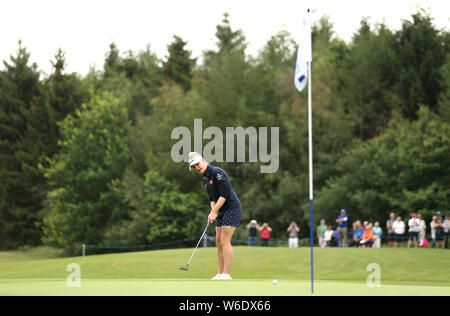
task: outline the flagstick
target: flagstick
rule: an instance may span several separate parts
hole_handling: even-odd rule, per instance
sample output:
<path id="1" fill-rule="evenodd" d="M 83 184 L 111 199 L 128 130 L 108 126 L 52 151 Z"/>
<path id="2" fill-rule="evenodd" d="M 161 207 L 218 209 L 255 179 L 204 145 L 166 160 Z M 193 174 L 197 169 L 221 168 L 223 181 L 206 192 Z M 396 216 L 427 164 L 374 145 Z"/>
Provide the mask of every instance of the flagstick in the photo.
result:
<path id="1" fill-rule="evenodd" d="M 313 217 L 313 162 L 312 139 L 312 107 L 311 84 L 312 80 L 311 79 L 311 62 L 308 62 L 308 125 L 309 147 L 309 185 L 310 195 L 310 234 L 311 256 L 311 291 L 314 295 L 314 259 L 313 248 L 314 244 L 313 229 L 313 222 L 314 224 Z"/>

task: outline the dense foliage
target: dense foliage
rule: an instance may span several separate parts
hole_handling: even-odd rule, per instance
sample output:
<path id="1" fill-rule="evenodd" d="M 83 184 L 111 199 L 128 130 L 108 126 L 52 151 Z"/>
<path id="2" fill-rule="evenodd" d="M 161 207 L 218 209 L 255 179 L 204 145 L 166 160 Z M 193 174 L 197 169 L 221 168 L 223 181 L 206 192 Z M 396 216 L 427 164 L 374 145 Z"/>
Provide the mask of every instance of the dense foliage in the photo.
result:
<path id="1" fill-rule="evenodd" d="M 171 150 L 176 141 L 170 137 L 175 127 L 183 126 L 190 129 L 194 151 L 194 119 L 202 119 L 202 128 L 217 127 L 225 133 L 226 127 L 279 127 L 279 170 L 275 173 L 260 173 L 261 161 L 254 163 L 247 162 L 211 163 L 226 169 L 243 206 L 242 225 L 235 237 L 239 239 L 246 238 L 245 224 L 252 219 L 270 223 L 275 238 L 285 238 L 287 225 L 295 219 L 305 237 L 308 232 L 308 181 L 307 92 L 298 93 L 292 84 L 297 43 L 285 30 L 273 35 L 256 57 L 246 54 L 247 41 L 242 31 L 232 29 L 229 17 L 226 13 L 216 30 L 216 47 L 195 58 L 185 47 L 188 42 L 176 35 L 168 46 L 168 55 L 161 59 L 148 48 L 142 52 L 122 51 L 112 42 L 101 70 L 92 69 L 86 76 L 64 73 L 65 57 L 59 50 L 53 62 L 54 72 L 43 78 L 36 65 L 29 62 L 30 54 L 22 44 L 0 72 L 0 248 L 12 248 L 43 243 L 60 247 L 71 247 L 82 243 L 94 245 L 136 245 L 188 238 L 198 235 L 206 221 L 209 205 L 200 177 L 189 173 L 186 163 L 172 161 Z M 384 221 L 391 210 L 405 217 L 412 212 L 422 212 L 428 222 L 435 210 L 448 211 L 450 196 L 450 36 L 448 31 L 437 29 L 426 12 L 418 11 L 395 32 L 382 24 L 371 25 L 365 18 L 349 44 L 334 35 L 333 26 L 325 16 L 313 27 L 313 61 L 312 84 L 314 143 L 314 175 L 316 224 L 322 217 L 332 222 L 341 208 L 347 208 L 352 219 Z M 203 139 L 203 147 L 210 139 Z"/>

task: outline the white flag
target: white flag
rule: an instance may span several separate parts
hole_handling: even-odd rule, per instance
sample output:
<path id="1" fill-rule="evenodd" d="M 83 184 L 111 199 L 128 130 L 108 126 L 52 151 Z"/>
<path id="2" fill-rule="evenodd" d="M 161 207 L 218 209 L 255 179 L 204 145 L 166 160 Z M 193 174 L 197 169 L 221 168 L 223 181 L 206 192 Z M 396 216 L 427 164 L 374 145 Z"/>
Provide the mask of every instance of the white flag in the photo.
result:
<path id="1" fill-rule="evenodd" d="M 297 90 L 302 91 L 306 85 L 308 78 L 308 65 L 307 63 L 312 61 L 312 47 L 311 30 L 309 14 L 309 9 L 308 12 L 303 19 L 299 45 L 298 49 L 296 65 L 294 80 Z"/>

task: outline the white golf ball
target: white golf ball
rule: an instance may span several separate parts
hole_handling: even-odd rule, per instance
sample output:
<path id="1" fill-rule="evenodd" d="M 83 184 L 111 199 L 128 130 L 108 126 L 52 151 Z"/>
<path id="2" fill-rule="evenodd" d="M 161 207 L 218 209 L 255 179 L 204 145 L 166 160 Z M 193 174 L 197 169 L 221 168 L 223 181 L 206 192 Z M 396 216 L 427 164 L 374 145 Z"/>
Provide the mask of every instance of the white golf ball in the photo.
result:
<path id="1" fill-rule="evenodd" d="M 278 280 L 275 279 L 271 282 L 275 285 L 279 284 L 278 283 Z"/>

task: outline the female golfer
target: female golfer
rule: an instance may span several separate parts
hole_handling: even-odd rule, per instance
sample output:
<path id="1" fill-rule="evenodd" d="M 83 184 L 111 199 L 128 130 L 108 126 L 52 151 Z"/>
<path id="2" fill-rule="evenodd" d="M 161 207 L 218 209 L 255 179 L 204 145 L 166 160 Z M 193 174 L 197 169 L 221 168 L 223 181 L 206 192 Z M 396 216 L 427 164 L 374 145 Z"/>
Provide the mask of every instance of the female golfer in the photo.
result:
<path id="1" fill-rule="evenodd" d="M 193 152 L 189 154 L 189 168 L 200 175 L 203 175 L 204 185 L 209 196 L 210 200 L 211 211 L 208 217 L 210 223 L 216 222 L 216 242 L 218 253 L 218 274 L 211 279 L 216 280 L 228 280 L 232 279 L 230 273 L 233 256 L 233 249 L 231 243 L 232 236 L 236 229 L 240 224 L 242 209 L 241 204 L 235 192 L 232 187 L 227 175 L 225 171 L 220 168 L 209 165 L 198 153 Z"/>

